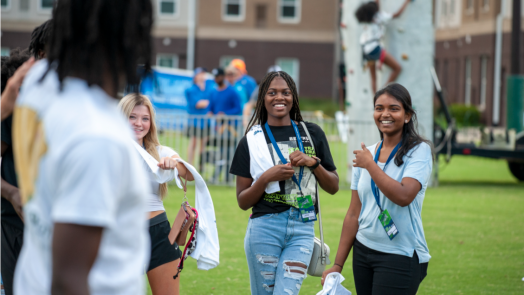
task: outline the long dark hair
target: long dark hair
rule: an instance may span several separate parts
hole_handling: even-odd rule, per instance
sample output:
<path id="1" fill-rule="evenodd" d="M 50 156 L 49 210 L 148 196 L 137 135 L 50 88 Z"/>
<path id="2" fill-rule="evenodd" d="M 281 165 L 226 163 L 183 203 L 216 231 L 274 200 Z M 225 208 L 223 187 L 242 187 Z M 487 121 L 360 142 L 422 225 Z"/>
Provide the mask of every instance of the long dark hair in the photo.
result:
<path id="1" fill-rule="evenodd" d="M 289 74 L 283 71 L 275 71 L 273 72 L 269 72 L 264 78 L 262 82 L 259 86 L 258 98 L 253 115 L 249 121 L 248 126 L 246 130 L 246 134 L 250 130 L 252 126 L 265 124 L 267 122 L 268 114 L 267 110 L 265 107 L 265 97 L 270 85 L 274 78 L 279 77 L 283 78 L 286 82 L 292 94 L 293 98 L 293 103 L 292 107 L 290 111 L 290 116 L 292 120 L 299 121 L 303 121 L 300 111 L 299 106 L 298 92 L 294 81 Z"/>
<path id="2" fill-rule="evenodd" d="M 107 69 L 110 73 L 115 90 L 118 86 L 118 75 L 124 73 L 128 84 L 136 84 L 140 81 L 137 72 L 137 64 L 143 64 L 146 71 L 150 69 L 151 48 L 152 6 L 150 0 L 61 0 L 56 2 L 51 25 L 53 29 L 51 33 L 47 55 L 50 69 L 55 67 L 60 83 L 69 75 L 81 75 L 87 82 L 88 86 L 95 85 L 101 86 L 106 83 L 102 74 Z"/>
<path id="3" fill-rule="evenodd" d="M 359 23 L 370 23 L 372 22 L 375 15 L 379 10 L 378 4 L 373 1 L 362 4 L 357 10 L 356 9 L 355 15 Z"/>
<path id="4" fill-rule="evenodd" d="M 416 113 L 412 106 L 412 102 L 411 97 L 407 89 L 403 86 L 397 83 L 392 83 L 376 92 L 374 99 L 374 105 L 379 97 L 384 94 L 388 94 L 402 104 L 406 114 L 411 115 L 411 118 L 408 123 L 404 123 L 402 133 L 402 143 L 395 157 L 395 165 L 400 166 L 404 163 L 403 158 L 409 151 L 421 143 L 427 143 L 431 148 L 432 144 L 417 133 L 417 125 L 418 125 Z M 379 130 L 381 139 L 383 139 L 383 133 Z"/>
<path id="5" fill-rule="evenodd" d="M 29 47 L 29 51 L 36 59 L 40 59 L 40 51 L 45 52 L 46 45 L 49 41 L 52 31 L 52 18 L 34 29 L 31 35 L 31 39 Z"/>

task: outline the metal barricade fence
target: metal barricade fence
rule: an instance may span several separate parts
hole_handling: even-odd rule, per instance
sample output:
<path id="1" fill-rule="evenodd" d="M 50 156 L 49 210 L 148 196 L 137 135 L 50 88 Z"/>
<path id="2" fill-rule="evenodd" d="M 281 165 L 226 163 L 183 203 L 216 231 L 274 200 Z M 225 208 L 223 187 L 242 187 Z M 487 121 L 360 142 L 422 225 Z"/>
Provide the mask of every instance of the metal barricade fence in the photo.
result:
<path id="1" fill-rule="evenodd" d="M 235 186 L 235 181 L 234 175 L 229 174 L 231 164 L 237 145 L 244 135 L 245 131 L 242 121 L 242 116 L 190 116 L 186 114 L 174 113 L 158 113 L 157 118 L 157 126 L 159 134 L 160 144 L 173 148 L 182 158 L 195 166 L 208 184 Z M 369 127 L 370 122 L 351 121 L 346 118 L 337 120 L 308 116 L 304 120 L 319 125 L 326 135 L 330 149 L 340 180 L 340 187 L 350 187 L 347 175 L 348 167 L 348 149 L 347 144 L 351 131 L 365 125 Z"/>

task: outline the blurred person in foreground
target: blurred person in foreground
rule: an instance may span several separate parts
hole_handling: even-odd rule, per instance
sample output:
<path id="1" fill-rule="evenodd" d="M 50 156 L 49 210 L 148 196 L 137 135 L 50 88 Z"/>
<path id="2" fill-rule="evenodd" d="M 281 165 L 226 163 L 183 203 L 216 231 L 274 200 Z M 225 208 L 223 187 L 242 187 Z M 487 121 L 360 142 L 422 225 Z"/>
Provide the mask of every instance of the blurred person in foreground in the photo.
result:
<path id="1" fill-rule="evenodd" d="M 29 52 L 33 55 L 35 59 L 41 59 L 46 57 L 46 47 L 52 32 L 52 18 L 34 29 L 31 35 L 31 41 L 29 45 Z"/>
<path id="2" fill-rule="evenodd" d="M 417 133 L 417 119 L 410 95 L 406 88 L 399 84 L 393 83 L 376 92 L 374 99 L 374 118 L 382 140 L 368 147 L 361 143 L 362 149 L 354 151 L 355 157 L 351 187 L 352 191 L 351 202 L 343 223 L 342 231 L 334 265 L 323 273 L 321 284 L 329 273 L 336 272 L 341 273 L 350 251 L 353 247 L 353 258 L 352 262 L 356 293 L 360 295 L 383 294 L 416 295 L 420 284 L 427 274 L 428 263 L 431 258 L 425 237 L 421 216 L 421 211 L 433 164 L 431 144 Z"/>
<path id="3" fill-rule="evenodd" d="M 11 133 L 12 123 L 11 108 L 6 118 L 1 121 L 1 155 L 2 157 L 1 166 L 1 272 L 4 286 L 5 294 L 9 295 L 13 294 L 13 279 L 16 265 L 23 242 L 23 230 L 24 228 L 22 206 L 16 177 Z M 29 52 L 16 49 L 12 50 L 9 57 L 2 57 L 1 62 L 1 83 L 2 101 L 9 99 L 13 105 L 18 95 L 18 91 L 27 72 L 34 63 L 34 59 L 30 57 Z M 8 111 L 2 108 L 2 111 Z"/>
<path id="4" fill-rule="evenodd" d="M 188 116 L 204 116 L 208 114 L 209 110 L 211 87 L 206 86 L 206 69 L 201 67 L 197 67 L 194 72 L 193 85 L 189 88 L 185 90 L 185 95 L 187 102 Z M 187 135 L 189 139 L 188 156 L 187 160 L 189 164 L 193 165 L 194 158 L 197 145 L 197 140 L 200 139 L 200 156 L 203 152 L 206 145 L 209 131 L 209 124 L 208 120 L 203 118 L 197 119 L 189 119 L 187 130 Z M 202 157 L 200 157 L 200 171 L 203 171 Z"/>
<path id="5" fill-rule="evenodd" d="M 215 82 L 218 86 L 211 92 L 210 99 L 210 113 L 218 116 L 216 129 L 217 138 L 215 144 L 219 145 L 220 155 L 216 161 L 218 167 L 215 167 L 215 181 L 219 181 L 219 176 L 224 165 L 226 166 L 226 182 L 229 181 L 230 176 L 227 172 L 229 169 L 229 160 L 234 151 L 235 145 L 235 139 L 237 136 L 237 132 L 236 128 L 238 124 L 237 119 L 227 118 L 223 118 L 220 116 L 236 116 L 240 115 L 242 111 L 240 103 L 240 98 L 238 94 L 229 83 L 225 80 L 225 74 L 224 70 L 220 68 L 216 68 L 211 72 L 215 77 Z"/>
<path id="6" fill-rule="evenodd" d="M 249 100 L 245 105 L 243 109 L 243 126 L 247 127 L 249 118 L 252 116 L 252 112 L 254 107 L 255 106 L 258 99 L 259 91 L 259 86 L 258 84 L 249 98 Z M 277 72 L 282 71 L 281 67 L 277 65 L 273 65 L 268 68 L 267 74 L 268 73 L 273 72 Z"/>
<path id="7" fill-rule="evenodd" d="M 25 79 L 13 118 L 13 137 L 16 167 L 24 210 L 25 229 L 23 246 L 15 273 L 14 292 L 19 295 L 34 294 L 107 294 L 136 295 L 145 293 L 143 274 L 149 251 L 147 232 L 146 196 L 149 192 L 141 161 L 130 143 L 134 139 L 128 123 L 118 109 L 116 95 L 127 84 L 138 85 L 137 64 L 144 64 L 147 70 L 150 66 L 151 46 L 152 6 L 149 0 L 119 0 L 103 1 L 59 0 L 53 11 L 52 27 L 61 29 L 52 31 L 47 49 L 47 58 L 34 66 Z"/>

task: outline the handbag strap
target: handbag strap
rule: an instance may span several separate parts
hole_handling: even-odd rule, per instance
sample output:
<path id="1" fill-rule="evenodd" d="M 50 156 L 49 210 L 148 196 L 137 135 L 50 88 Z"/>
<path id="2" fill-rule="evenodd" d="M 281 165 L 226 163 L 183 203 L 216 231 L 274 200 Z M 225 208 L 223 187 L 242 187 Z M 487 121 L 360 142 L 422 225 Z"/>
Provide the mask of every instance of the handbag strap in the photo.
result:
<path id="1" fill-rule="evenodd" d="M 184 181 L 182 181 L 181 182 L 183 188 L 184 194 L 183 203 L 188 201 L 187 194 L 187 178 L 188 170 L 186 167 L 186 172 L 185 174 Z M 176 160 L 177 164 L 182 162 L 180 162 L 180 161 Z M 179 174 L 178 178 L 179 177 L 182 180 L 182 179 Z"/>
<path id="2" fill-rule="evenodd" d="M 321 244 L 320 251 L 321 249 L 321 263 L 326 266 L 326 257 L 324 249 L 323 227 L 322 225 L 321 210 L 319 197 L 318 188 L 317 186 L 317 200 L 318 210 L 319 224 L 319 228 Z M 307 128 L 304 122 L 305 121 L 300 121 L 301 125 L 302 125 L 311 144 L 315 149 L 315 153 L 316 152 L 316 148 L 314 147 L 314 143 L 312 137 L 311 137 Z"/>

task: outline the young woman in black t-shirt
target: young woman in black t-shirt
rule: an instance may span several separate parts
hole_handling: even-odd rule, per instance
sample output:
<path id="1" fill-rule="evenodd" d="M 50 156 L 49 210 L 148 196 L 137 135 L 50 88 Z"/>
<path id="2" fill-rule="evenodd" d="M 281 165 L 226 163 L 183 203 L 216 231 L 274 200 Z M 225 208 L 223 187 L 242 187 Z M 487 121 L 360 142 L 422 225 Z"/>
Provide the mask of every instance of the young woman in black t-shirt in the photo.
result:
<path id="1" fill-rule="evenodd" d="M 313 143 L 309 139 L 301 123 L 302 119 L 299 108 L 298 95 L 294 81 L 286 72 L 269 72 L 260 85 L 259 96 L 254 114 L 249 123 L 246 134 L 241 140 L 235 154 L 230 173 L 237 175 L 237 200 L 240 208 L 244 210 L 252 209 L 245 239 L 245 248 L 250 274 L 251 294 L 258 294 L 297 294 L 306 275 L 311 258 L 314 241 L 314 222 L 303 222 L 296 197 L 311 196 L 312 202 L 316 204 L 317 190 L 317 183 L 330 194 L 335 194 L 338 190 L 338 177 L 325 134 L 318 125 L 306 122 L 306 127 L 311 135 Z M 274 138 L 274 143 L 270 140 L 271 134 Z M 304 147 L 299 144 L 300 139 Z M 297 130 L 300 134 L 297 139 Z"/>

